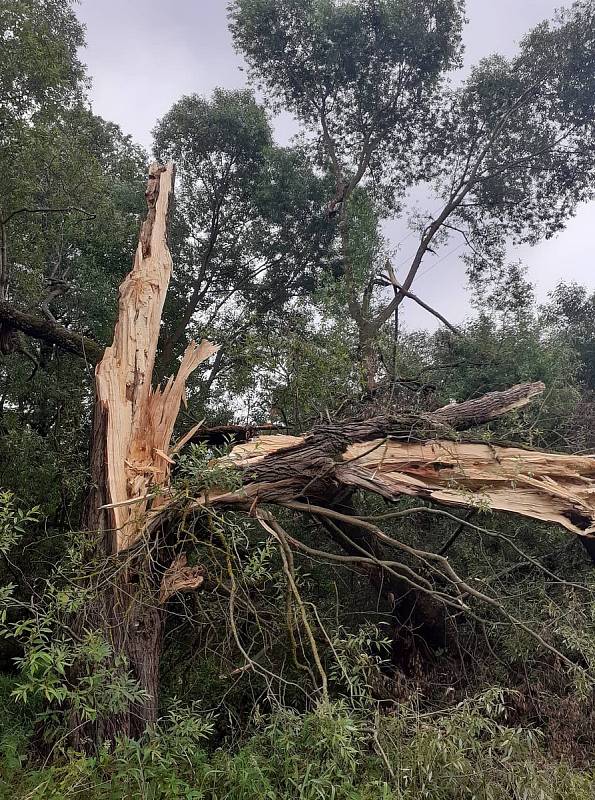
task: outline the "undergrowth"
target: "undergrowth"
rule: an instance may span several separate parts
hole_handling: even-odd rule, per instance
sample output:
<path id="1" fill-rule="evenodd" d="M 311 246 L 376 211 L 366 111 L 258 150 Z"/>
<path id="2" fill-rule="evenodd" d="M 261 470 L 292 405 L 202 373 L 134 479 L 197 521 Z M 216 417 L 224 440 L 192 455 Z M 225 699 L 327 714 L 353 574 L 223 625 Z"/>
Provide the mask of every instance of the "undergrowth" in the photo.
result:
<path id="1" fill-rule="evenodd" d="M 19 717 L 7 695 L 9 687 L 2 685 L 7 716 L 2 720 L 1 735 L 0 797 L 22 800 L 67 800 L 72 797 L 93 800 L 178 800 L 281 800 L 289 797 L 304 800 L 507 800 L 593 800 L 595 774 L 545 759 L 537 732 L 507 723 L 506 694 L 494 688 L 449 710 L 435 713 L 421 712 L 414 701 L 399 705 L 383 715 L 364 703 L 333 702 L 305 714 L 285 709 L 257 721 L 242 743 L 232 752 L 212 746 L 216 719 L 195 705 L 185 709 L 175 702 L 163 719 L 140 741 L 121 740 L 90 758 L 63 751 L 49 766 L 29 764 L 15 754 L 24 752 L 23 739 L 32 732 L 25 717 Z"/>

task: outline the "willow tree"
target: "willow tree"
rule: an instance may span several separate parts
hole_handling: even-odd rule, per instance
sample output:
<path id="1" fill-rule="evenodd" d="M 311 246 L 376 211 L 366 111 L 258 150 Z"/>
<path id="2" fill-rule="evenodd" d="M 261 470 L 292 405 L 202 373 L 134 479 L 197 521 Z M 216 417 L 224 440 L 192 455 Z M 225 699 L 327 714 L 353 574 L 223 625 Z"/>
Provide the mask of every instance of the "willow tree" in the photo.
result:
<path id="1" fill-rule="evenodd" d="M 334 196 L 329 196 L 325 213 L 335 223 L 343 267 L 336 290 L 358 331 L 360 358 L 365 385 L 373 391 L 379 375 L 377 338 L 405 299 L 410 298 L 436 313 L 411 291 L 421 268 L 435 258 L 437 249 L 453 236 L 466 248 L 464 257 L 475 274 L 504 271 L 507 242 L 535 242 L 558 232 L 579 203 L 593 196 L 595 125 L 595 5 L 592 0 L 581 0 L 526 35 L 514 57 L 492 56 L 481 61 L 462 83 L 454 71 L 462 65 L 463 0 L 234 0 L 230 8 L 235 43 L 248 61 L 254 81 L 267 92 L 275 108 L 292 111 L 310 135 L 320 163 L 335 181 Z M 362 247 L 362 235 L 383 220 L 408 220 L 407 196 L 417 188 L 439 210 L 417 214 L 413 227 L 419 243 L 401 278 L 387 261 L 386 250 L 368 235 L 368 247 Z M 447 308 L 437 316 L 447 325 Z"/>

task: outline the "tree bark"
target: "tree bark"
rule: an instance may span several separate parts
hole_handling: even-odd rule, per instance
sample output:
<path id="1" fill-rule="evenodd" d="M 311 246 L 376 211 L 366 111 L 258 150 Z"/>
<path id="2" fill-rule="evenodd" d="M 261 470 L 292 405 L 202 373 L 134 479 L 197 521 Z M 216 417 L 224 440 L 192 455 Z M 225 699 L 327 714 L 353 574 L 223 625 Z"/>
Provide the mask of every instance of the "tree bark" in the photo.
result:
<path id="1" fill-rule="evenodd" d="M 78 630 L 99 630 L 111 646 L 114 669 L 126 669 L 146 694 L 146 700 L 129 704 L 123 712 L 105 715 L 91 726 L 73 718 L 73 744 L 86 749 L 118 736 L 139 736 L 148 724 L 156 722 L 158 710 L 158 677 L 165 617 L 164 604 L 177 589 L 176 578 L 168 569 L 166 555 L 171 559 L 175 554 L 163 547 L 151 552 L 148 548 L 130 549 L 143 538 L 148 508 L 157 509 L 162 501 L 159 492 L 167 488 L 170 475 L 170 441 L 185 389 L 185 380 L 196 367 L 218 349 L 207 342 L 189 344 L 176 377 L 169 379 L 163 387 L 151 387 L 164 302 L 173 266 L 167 243 L 167 224 L 174 179 L 173 165 L 163 167 L 155 164 L 151 166 L 146 196 L 149 213 L 142 227 L 132 270 L 120 287 L 119 312 L 113 340 L 96 367 L 96 397 L 91 448 L 91 485 L 84 512 L 83 529 L 95 532 L 97 544 L 95 558 L 103 569 L 93 607 L 85 607 L 77 624 Z M 182 576 L 180 587 L 189 585 L 188 568 Z M 162 593 L 162 582 L 168 574 L 168 593 Z M 111 562 L 115 568 L 106 576 L 106 566 Z"/>
<path id="2" fill-rule="evenodd" d="M 377 387 L 378 363 L 378 354 L 376 346 L 376 338 L 373 331 L 366 322 L 361 322 L 358 327 L 358 350 L 362 374 L 362 384 L 368 396 L 372 397 Z"/>
<path id="3" fill-rule="evenodd" d="M 542 383 L 518 386 L 461 404 L 452 404 L 429 414 L 376 417 L 372 419 L 320 426 L 307 436 L 264 436 L 235 448 L 224 463 L 243 472 L 243 489 L 234 493 L 210 493 L 209 498 L 199 498 L 198 503 L 234 504 L 269 503 L 281 505 L 300 498 L 322 505 L 341 488 L 360 489 L 394 501 L 404 496 L 417 497 L 444 505 L 505 511 L 560 525 L 580 536 L 595 537 L 595 457 L 548 453 L 517 447 L 461 440 L 456 432 L 480 425 L 527 404 L 545 388 Z"/>
<path id="4" fill-rule="evenodd" d="M 17 308 L 8 302 L 0 300 L 0 328 L 10 332 L 20 331 L 27 335 L 56 346 L 65 351 L 85 359 L 92 364 L 96 364 L 102 357 L 104 352 L 103 346 L 94 340 L 51 321 L 25 312 Z M 3 348 L 0 343 L 0 353 L 6 354 L 15 348 Z"/>

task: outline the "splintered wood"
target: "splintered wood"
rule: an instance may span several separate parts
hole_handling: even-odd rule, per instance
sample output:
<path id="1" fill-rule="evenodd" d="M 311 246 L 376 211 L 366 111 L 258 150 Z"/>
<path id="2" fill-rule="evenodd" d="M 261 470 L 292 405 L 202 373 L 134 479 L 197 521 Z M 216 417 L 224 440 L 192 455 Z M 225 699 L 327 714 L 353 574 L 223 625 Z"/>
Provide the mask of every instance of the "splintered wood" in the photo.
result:
<path id="1" fill-rule="evenodd" d="M 576 534 L 595 534 L 595 459 L 545 453 L 481 444 L 438 440 L 423 444 L 383 441 L 350 446 L 336 472 L 339 483 L 373 491 L 392 500 L 401 495 L 421 497 L 446 505 L 475 507 L 510 512 L 548 522 L 558 523 Z"/>
<path id="2" fill-rule="evenodd" d="M 582 536 L 595 534 L 595 458 L 545 453 L 517 448 L 437 439 L 424 442 L 393 441 L 389 438 L 353 443 L 335 460 L 332 477 L 336 484 L 361 489 L 394 500 L 402 496 L 414 496 L 450 506 L 483 508 L 509 512 L 561 525 L 570 531 Z M 228 462 L 248 476 L 258 466 L 260 476 L 267 463 L 273 477 L 275 460 L 284 452 L 287 458 L 293 448 L 296 454 L 307 441 L 306 437 L 266 436 L 237 447 L 232 451 Z M 259 485 L 248 483 L 246 489 L 250 497 L 259 495 Z M 266 483 L 266 498 L 271 499 L 271 482 Z M 309 474 L 306 481 L 312 486 L 312 480 Z"/>
<path id="3" fill-rule="evenodd" d="M 188 566 L 186 554 L 180 554 L 174 560 L 163 576 L 160 589 L 159 601 L 162 606 L 173 596 L 180 593 L 189 593 L 195 591 L 204 584 L 205 568 L 201 566 Z"/>
<path id="4" fill-rule="evenodd" d="M 545 390 L 542 382 L 521 385 L 432 412 L 330 423 L 305 436 L 264 436 L 237 447 L 220 463 L 241 472 L 243 485 L 239 492 L 209 490 L 209 496 L 195 499 L 195 505 L 240 506 L 251 512 L 258 503 L 284 504 L 295 499 L 321 503 L 330 502 L 342 488 L 362 489 L 392 500 L 411 495 L 443 504 L 501 510 L 561 525 L 580 536 L 595 536 L 595 458 L 543 453 L 519 448 L 461 441 L 454 431 L 471 429 L 526 405 Z M 96 406 L 92 452 L 93 487 L 88 500 L 86 519 L 89 529 L 103 531 L 109 538 L 108 552 L 118 552 L 133 546 L 148 528 L 155 530 L 170 511 L 167 489 L 176 448 L 170 449 L 171 438 L 189 374 L 219 349 L 207 341 L 187 346 L 176 377 L 169 378 L 164 387 L 152 388 L 152 378 L 165 299 L 173 266 L 167 243 L 167 220 L 174 179 L 173 165 L 165 167 L 152 165 L 147 192 L 148 216 L 142 228 L 133 268 L 120 288 L 119 313 L 113 341 L 96 368 Z M 164 597 L 200 582 L 201 575 L 180 561 L 175 562 L 163 588 Z M 180 441 L 189 441 L 199 430 L 200 424 Z"/>
<path id="5" fill-rule="evenodd" d="M 105 527 L 114 532 L 113 549 L 117 552 L 132 546 L 142 533 L 151 492 L 154 488 L 167 486 L 172 461 L 169 455 L 170 442 L 189 374 L 219 349 L 206 341 L 189 345 L 183 357 L 177 376 L 169 379 L 164 387 L 151 388 L 164 303 L 172 271 L 172 261 L 167 242 L 167 223 L 174 178 L 174 165 L 162 166 L 155 164 L 151 166 L 147 193 L 148 216 L 142 227 L 133 267 L 120 288 L 118 321 L 115 328 L 113 344 L 106 351 L 96 370 L 96 438 L 93 446 L 98 449 L 101 475 L 94 475 L 95 481 L 100 483 L 99 496 L 109 514 Z M 160 506 L 161 498 L 158 491 L 152 502 L 152 508 Z"/>

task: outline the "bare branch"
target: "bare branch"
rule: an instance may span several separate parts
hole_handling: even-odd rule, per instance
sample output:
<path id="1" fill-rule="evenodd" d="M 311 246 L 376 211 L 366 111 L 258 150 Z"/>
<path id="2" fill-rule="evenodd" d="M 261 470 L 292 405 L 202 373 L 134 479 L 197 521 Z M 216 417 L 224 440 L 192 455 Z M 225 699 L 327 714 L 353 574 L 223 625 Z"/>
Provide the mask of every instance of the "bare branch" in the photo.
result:
<path id="1" fill-rule="evenodd" d="M 0 323 L 6 328 L 20 331 L 32 337 L 52 344 L 67 352 L 74 354 L 94 364 L 102 358 L 104 351 L 103 345 L 85 336 L 47 319 L 43 319 L 24 312 L 18 309 L 11 304 L 0 300 Z"/>
<path id="2" fill-rule="evenodd" d="M 386 285 L 391 285 L 396 289 L 395 296 L 399 294 L 412 300 L 429 313 L 434 316 L 454 334 L 459 337 L 462 336 L 461 332 L 453 325 L 440 313 L 416 295 L 409 291 L 406 291 L 396 278 L 391 264 Z"/>
<path id="3" fill-rule="evenodd" d="M 461 205 L 480 178 L 480 170 L 483 163 L 513 114 L 535 90 L 536 86 L 531 86 L 507 109 L 498 122 L 488 140 L 480 152 L 471 169 L 468 178 L 465 174 L 459 183 L 451 194 L 441 213 L 426 227 L 400 292 L 391 302 L 376 318 L 373 323 L 376 330 L 380 329 L 391 317 L 396 307 L 402 302 L 412 285 L 432 242 L 446 221 Z"/>
<path id="4" fill-rule="evenodd" d="M 86 209 L 74 206 L 68 206 L 55 208 L 49 207 L 41 207 L 37 208 L 25 207 L 15 210 L 2 219 L 0 219 L 0 225 L 6 225 L 15 217 L 22 214 L 27 214 L 62 213 L 66 214 L 76 212 L 83 214 L 85 221 L 90 221 L 96 219 L 96 214 L 90 213 Z"/>

